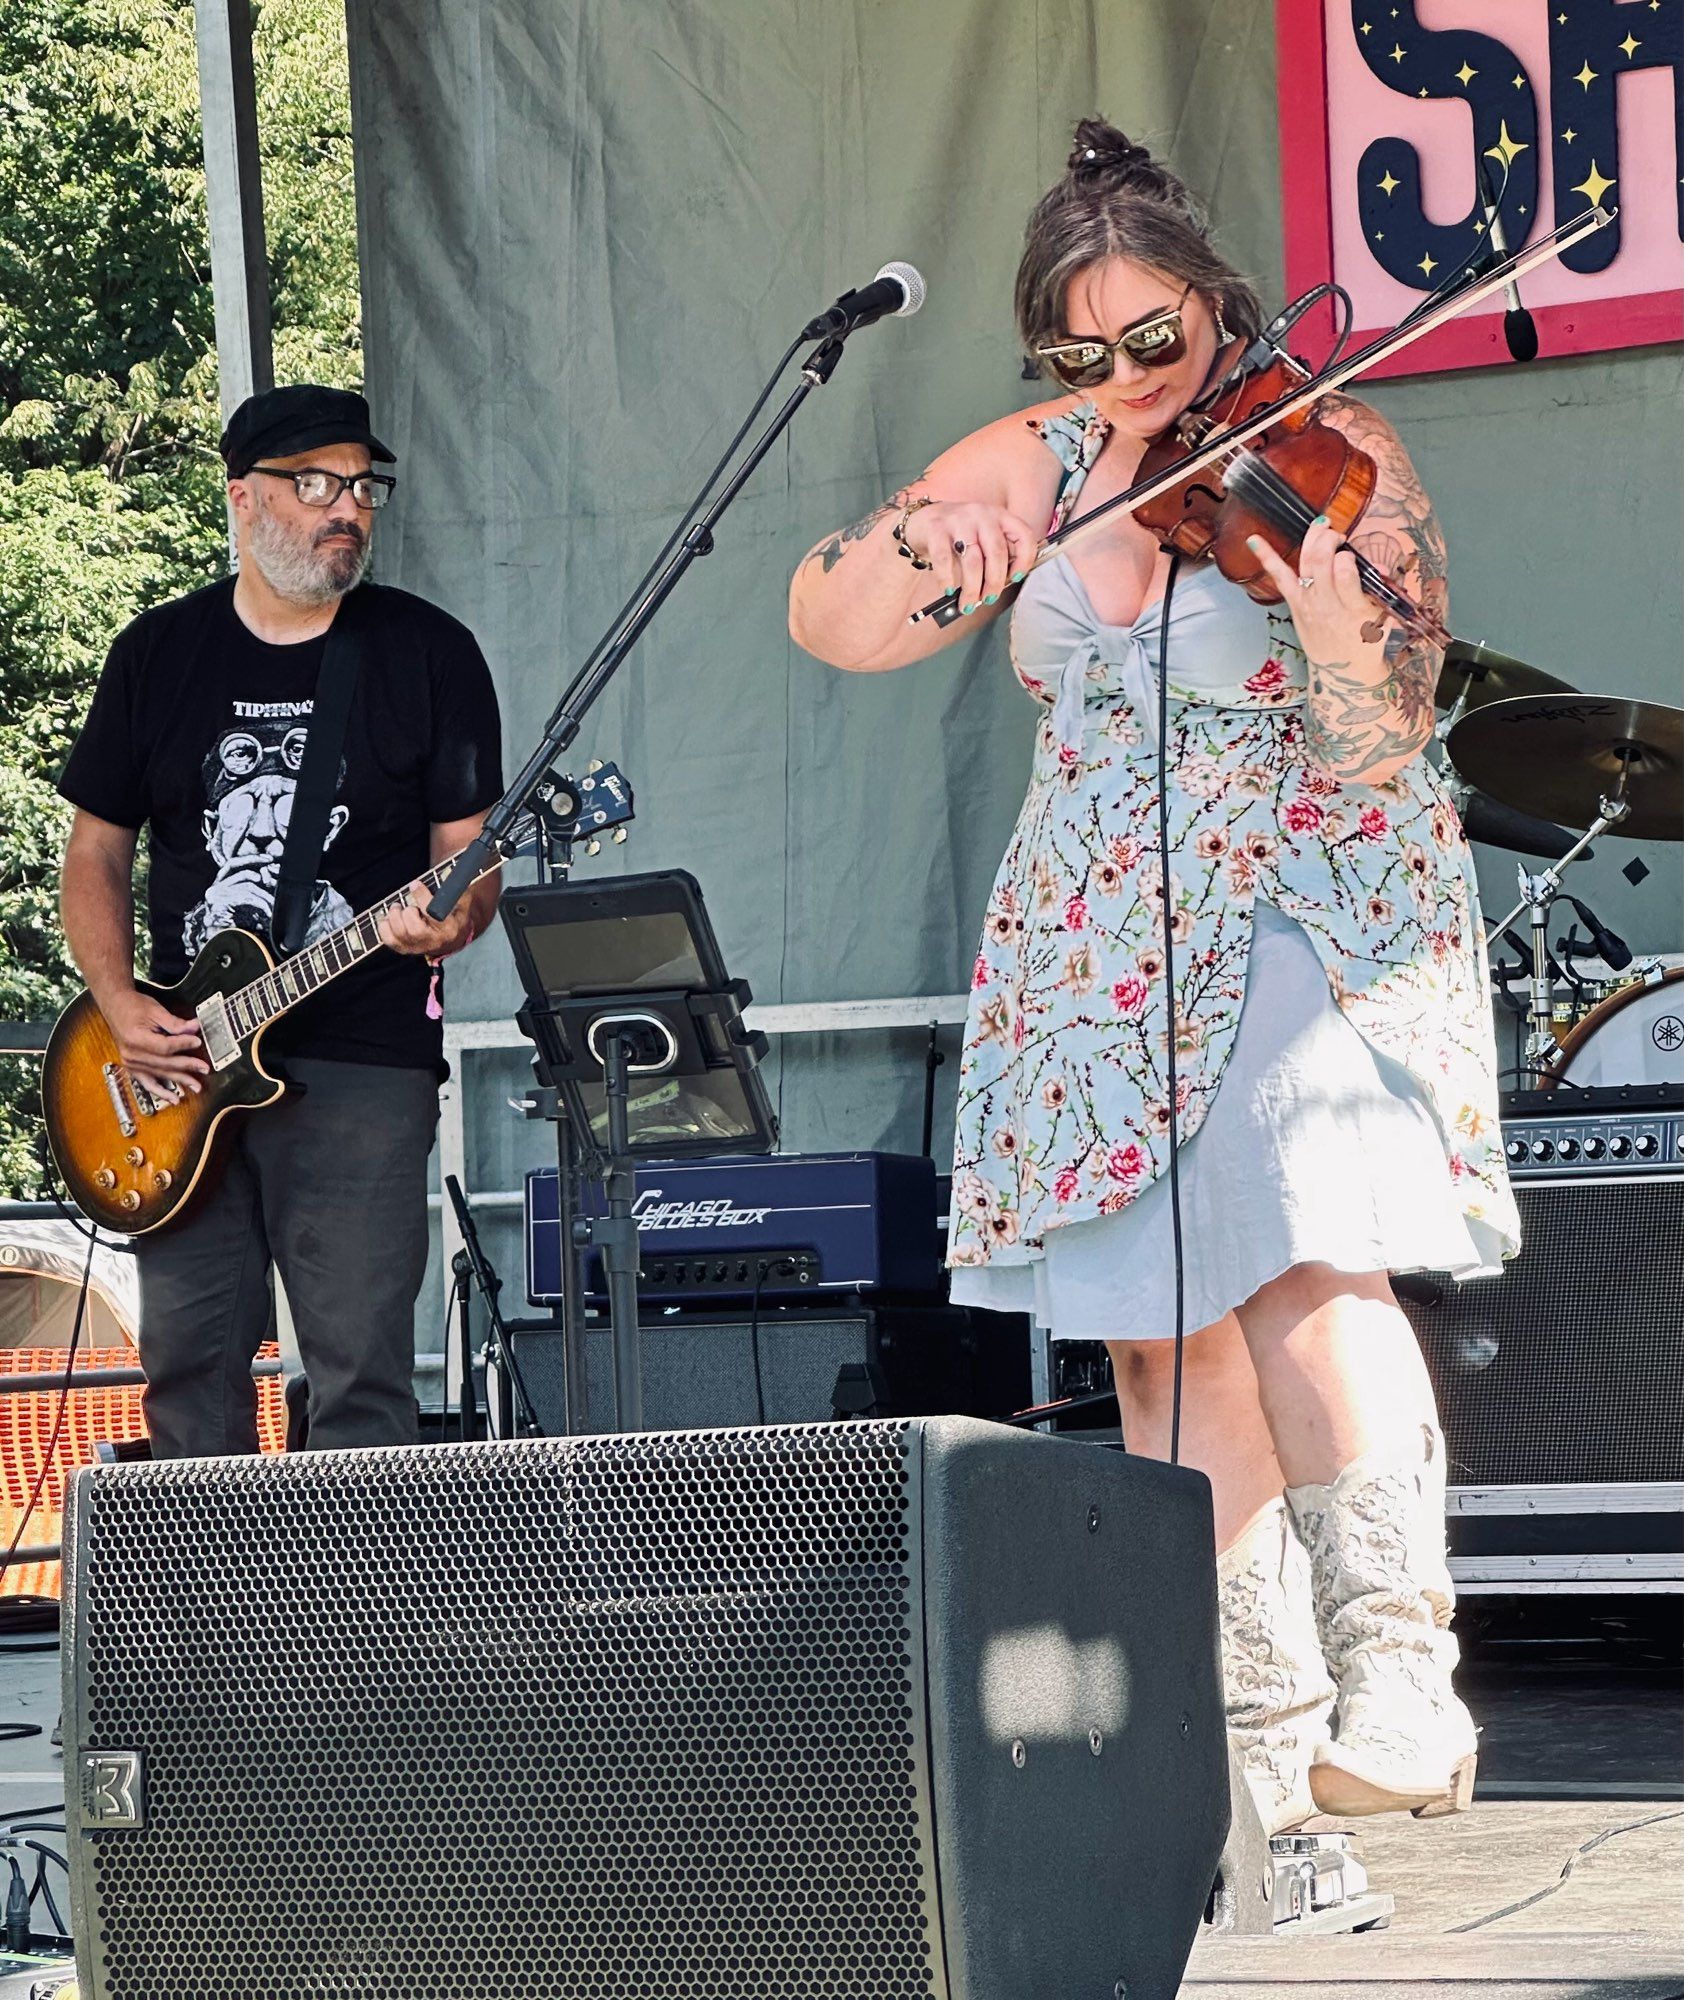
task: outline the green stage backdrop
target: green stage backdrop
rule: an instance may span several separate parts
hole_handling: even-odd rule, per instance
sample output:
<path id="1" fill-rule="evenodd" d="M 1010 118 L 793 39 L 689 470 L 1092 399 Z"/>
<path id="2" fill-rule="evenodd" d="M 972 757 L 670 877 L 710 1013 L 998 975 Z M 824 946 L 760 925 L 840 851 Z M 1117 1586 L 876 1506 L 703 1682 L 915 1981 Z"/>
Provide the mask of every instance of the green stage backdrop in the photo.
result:
<path id="1" fill-rule="evenodd" d="M 983 634 L 904 674 L 853 678 L 794 649 L 783 622 L 789 570 L 821 533 L 862 514 L 963 431 L 1038 394 L 1021 379 L 1009 298 L 1025 213 L 1062 165 L 1075 119 L 1097 108 L 1167 155 L 1211 200 L 1221 243 L 1273 303 L 1280 298 L 1279 141 L 1272 6 L 1264 0 L 383 0 L 349 0 L 368 379 L 381 433 L 401 452 L 399 499 L 381 523 L 380 574 L 444 602 L 478 632 L 499 679 L 510 760 L 523 751 L 805 317 L 894 257 L 914 262 L 930 284 L 923 313 L 864 332 L 726 520 L 716 553 L 694 571 L 592 719 L 581 752 L 619 760 L 639 793 L 634 836 L 589 869 L 687 867 L 700 878 L 729 959 L 764 1002 L 950 993 L 964 987 L 987 889 L 1028 773 L 1033 708 L 1008 676 L 1003 633 Z M 1680 700 L 1680 351 L 1651 350 L 1383 384 L 1372 397 L 1399 425 L 1441 509 L 1450 543 L 1455 626 L 1592 689 Z M 789 1147 L 917 1146 L 921 1037 L 908 1032 L 788 1043 L 770 1069 Z M 1677 850 L 1608 841 L 1574 886 L 1640 948 L 1678 948 Z M 509 1189 L 543 1140 L 502 1106 L 524 1075 L 520 1059 L 471 1058 L 470 1183 Z M 500 938 L 451 970 L 454 1016 L 508 1019 L 518 994 Z M 1513 862 L 1488 852 L 1481 863 L 1490 915 L 1512 902 Z M 1618 871 L 1638 851 L 1655 871 L 1639 892 Z M 937 1128 L 943 1151 L 955 1063 L 948 1063 Z M 512 1277 L 516 1237 L 495 1237 Z"/>

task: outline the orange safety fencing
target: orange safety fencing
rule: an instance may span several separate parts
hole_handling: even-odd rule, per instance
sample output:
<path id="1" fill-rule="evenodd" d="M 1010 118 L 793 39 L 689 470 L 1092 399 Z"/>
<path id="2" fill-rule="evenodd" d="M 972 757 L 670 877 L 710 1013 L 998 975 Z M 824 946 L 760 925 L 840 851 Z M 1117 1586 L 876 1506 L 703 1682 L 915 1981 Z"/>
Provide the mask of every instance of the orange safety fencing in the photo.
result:
<path id="1" fill-rule="evenodd" d="M 146 1438 L 141 1386 L 92 1386 L 70 1390 L 57 1443 L 40 1494 L 21 1534 L 20 1547 L 49 1547 L 60 1540 L 65 1483 L 70 1470 L 95 1463 L 97 1445 L 134 1442 Z M 59 1388 L 0 1394 L 0 1556 L 11 1545 L 51 1444 L 61 1398 Z M 59 1598 L 61 1565 L 55 1560 L 12 1564 L 0 1577 L 0 1598 Z M 287 1425 L 282 1377 L 276 1375 L 256 1380 L 259 1441 L 264 1452 L 284 1451 Z M 64 1376 L 66 1357 L 64 1348 L 0 1348 L 0 1375 Z M 138 1360 L 133 1346 L 78 1351 L 72 1377 L 83 1372 L 134 1368 Z M 273 1342 L 260 1347 L 258 1359 L 276 1359 L 279 1349 Z"/>

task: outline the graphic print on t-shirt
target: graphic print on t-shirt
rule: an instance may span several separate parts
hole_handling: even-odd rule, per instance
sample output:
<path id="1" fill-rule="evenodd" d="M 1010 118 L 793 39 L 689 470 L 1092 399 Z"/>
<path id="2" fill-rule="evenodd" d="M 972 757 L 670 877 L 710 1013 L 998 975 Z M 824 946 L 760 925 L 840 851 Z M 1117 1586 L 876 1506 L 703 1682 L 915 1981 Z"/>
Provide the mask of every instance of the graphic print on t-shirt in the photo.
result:
<path id="1" fill-rule="evenodd" d="M 221 733 L 202 763 L 206 803 L 203 821 L 205 844 L 217 872 L 201 900 L 185 912 L 182 943 L 191 958 L 215 932 L 237 926 L 268 938 L 299 768 L 303 758 L 313 700 L 268 703 L 232 702 L 234 722 Z M 329 882 L 317 877 L 303 942 L 307 944 L 352 919 L 352 907 Z M 348 809 L 336 803 L 331 809 L 324 847 L 330 846 L 349 820 Z M 335 790 L 344 783 L 345 765 L 342 759 Z"/>

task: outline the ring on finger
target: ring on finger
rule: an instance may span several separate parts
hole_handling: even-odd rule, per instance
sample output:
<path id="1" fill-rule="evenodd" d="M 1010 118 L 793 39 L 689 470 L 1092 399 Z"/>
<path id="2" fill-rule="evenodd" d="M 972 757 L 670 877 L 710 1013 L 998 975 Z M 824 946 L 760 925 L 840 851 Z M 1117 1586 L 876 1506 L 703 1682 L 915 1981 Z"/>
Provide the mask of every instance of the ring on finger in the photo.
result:
<path id="1" fill-rule="evenodd" d="M 1300 588 L 1306 590 L 1313 588 L 1316 581 L 1314 577 L 1300 574 L 1297 580 Z"/>

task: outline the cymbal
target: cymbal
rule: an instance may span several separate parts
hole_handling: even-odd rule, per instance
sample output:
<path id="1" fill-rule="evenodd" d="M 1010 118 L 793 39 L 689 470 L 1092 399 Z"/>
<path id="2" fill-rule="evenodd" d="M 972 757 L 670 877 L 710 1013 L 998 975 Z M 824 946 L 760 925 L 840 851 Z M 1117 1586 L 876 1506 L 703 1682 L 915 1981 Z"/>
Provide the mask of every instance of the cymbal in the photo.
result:
<path id="1" fill-rule="evenodd" d="M 1572 685 L 1520 660 L 1473 642 L 1454 640 L 1446 650 L 1434 700 L 1440 709 L 1451 709 L 1466 691 L 1466 711 L 1497 701 L 1550 692 L 1571 691 Z"/>
<path id="2" fill-rule="evenodd" d="M 1461 777 L 1505 803 L 1579 829 L 1589 827 L 1598 815 L 1600 798 L 1622 796 L 1632 810 L 1608 830 L 1625 837 L 1684 840 L 1684 708 L 1570 691 L 1489 702 L 1462 717 L 1449 732 L 1446 751 Z"/>

